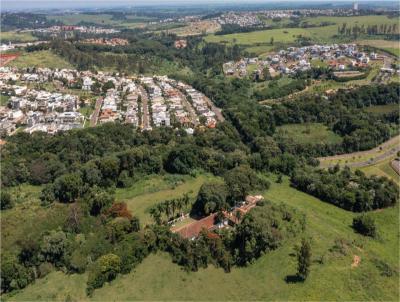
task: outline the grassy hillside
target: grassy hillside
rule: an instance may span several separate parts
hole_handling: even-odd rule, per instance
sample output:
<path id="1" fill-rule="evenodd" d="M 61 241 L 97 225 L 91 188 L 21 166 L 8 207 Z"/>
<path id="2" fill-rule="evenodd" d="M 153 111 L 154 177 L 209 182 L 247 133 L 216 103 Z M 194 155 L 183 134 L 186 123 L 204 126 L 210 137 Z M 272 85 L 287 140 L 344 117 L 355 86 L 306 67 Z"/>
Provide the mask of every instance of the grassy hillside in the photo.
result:
<path id="1" fill-rule="evenodd" d="M 372 176 L 370 175 L 384 176 L 389 178 L 397 182 L 398 184 L 400 181 L 400 177 L 390 165 L 391 161 L 396 157 L 394 156 L 393 156 L 381 162 L 365 167 L 359 169 L 364 172 L 367 175 Z"/>
<path id="2" fill-rule="evenodd" d="M 145 17 L 133 15 L 126 15 L 126 20 L 113 19 L 113 15 L 109 14 L 75 14 L 49 15 L 46 17 L 50 20 L 54 20 L 59 21 L 66 25 L 76 25 L 82 22 L 93 23 L 98 25 L 109 26 L 115 26 L 120 27 L 133 28 L 145 26 L 147 22 L 154 20 L 154 18 L 149 17 Z"/>
<path id="3" fill-rule="evenodd" d="M 20 32 L 13 31 L 9 31 L 7 32 L 1 32 L 1 43 L 7 43 L 10 41 L 16 43 L 20 43 L 36 41 L 38 39 L 29 32 L 22 33 Z"/>
<path id="4" fill-rule="evenodd" d="M 148 177 L 140 181 L 130 188 L 117 190 L 116 199 L 118 201 L 123 201 L 127 203 L 129 209 L 134 215 L 138 216 L 142 224 L 153 223 L 148 210 L 154 205 L 162 201 L 169 199 L 182 197 L 187 192 L 193 201 L 204 181 L 211 181 L 216 178 L 211 175 L 201 175 L 195 178 L 188 176 L 182 176 L 175 177 L 170 175 L 168 176 L 156 176 Z"/>
<path id="5" fill-rule="evenodd" d="M 331 22 L 336 24 L 322 27 L 300 28 L 284 28 L 243 33 L 223 35 L 208 35 L 205 39 L 209 42 L 216 42 L 230 44 L 234 44 L 234 43 L 245 46 L 247 51 L 259 54 L 269 51 L 280 45 L 285 45 L 294 43 L 298 35 L 310 38 L 315 42 L 322 43 L 340 42 L 343 39 L 339 37 L 334 37 L 337 33 L 338 26 L 345 23 L 349 26 L 360 25 L 364 24 L 365 26 L 379 24 L 392 24 L 396 23 L 396 19 L 391 19 L 386 16 L 374 16 L 342 17 L 319 17 L 307 18 L 303 21 L 307 21 L 310 24 L 319 24 L 322 22 Z M 273 36 L 275 45 L 269 45 L 270 40 Z"/>
<path id="6" fill-rule="evenodd" d="M 262 257 L 247 267 L 234 269 L 228 275 L 221 269 L 210 267 L 194 273 L 187 273 L 171 262 L 170 256 L 160 253 L 151 255 L 131 273 L 120 277 L 101 289 L 95 291 L 92 301 L 119 299 L 117 300 L 360 300 L 379 300 L 394 301 L 398 300 L 398 275 L 385 278 L 377 267 L 377 261 L 382 261 L 398 271 L 399 240 L 398 235 L 399 222 L 398 207 L 377 211 L 372 214 L 377 221 L 380 235 L 380 239 L 370 239 L 354 233 L 350 226 L 354 214 L 328 204 L 290 187 L 287 178 L 280 184 L 273 182 L 270 190 L 265 193 L 266 198 L 276 203 L 286 203 L 306 213 L 307 217 L 307 235 L 312 237 L 313 262 L 309 279 L 303 283 L 286 283 L 285 278 L 296 273 L 296 262 L 293 256 L 293 247 L 301 238 L 285 244 L 280 248 Z M 84 294 L 86 275 L 66 275 L 60 272 L 53 272 L 45 278 L 37 281 L 9 299 L 10 301 L 41 300 L 49 299 L 63 301 L 68 297 L 74 300 L 89 300 Z M 352 267 L 354 256 L 359 256 L 361 261 L 357 267 Z M 143 198 L 149 195 L 145 192 Z"/>
<path id="7" fill-rule="evenodd" d="M 325 125 L 318 123 L 310 123 L 308 124 L 293 124 L 285 125 L 277 127 L 277 133 L 284 138 L 289 139 L 298 144 L 312 144 L 319 143 L 334 144 L 339 143 L 343 140 L 341 137 L 330 130 Z"/>
<path id="8" fill-rule="evenodd" d="M 22 53 L 19 57 L 12 61 L 7 65 L 14 66 L 19 68 L 34 67 L 41 67 L 54 68 L 52 69 L 59 68 L 72 68 L 71 64 L 61 57 L 47 50 L 42 50 L 44 51 L 30 52 Z"/>
<path id="9" fill-rule="evenodd" d="M 76 25 L 81 22 L 96 23 L 96 24 L 111 25 L 119 24 L 120 22 L 121 21 L 112 20 L 112 15 L 110 14 L 65 14 L 63 15 L 49 15 L 46 17 L 50 20 L 54 20 L 59 21 L 65 24 L 66 25 Z"/>

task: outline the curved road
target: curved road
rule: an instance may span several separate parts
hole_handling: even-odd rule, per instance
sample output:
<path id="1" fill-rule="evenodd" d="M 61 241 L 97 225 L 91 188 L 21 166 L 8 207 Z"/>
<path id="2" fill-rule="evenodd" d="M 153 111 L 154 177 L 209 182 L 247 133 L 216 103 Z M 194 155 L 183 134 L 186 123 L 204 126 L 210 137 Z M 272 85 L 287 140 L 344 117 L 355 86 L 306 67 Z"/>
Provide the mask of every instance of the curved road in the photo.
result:
<path id="1" fill-rule="evenodd" d="M 400 135 L 399 135 L 385 142 L 373 149 L 365 151 L 351 153 L 340 155 L 318 158 L 318 159 L 322 164 L 324 161 L 333 160 L 342 160 L 351 159 L 356 156 L 361 156 L 372 155 L 372 159 L 364 160 L 364 161 L 345 163 L 349 167 L 363 167 L 372 165 L 391 157 L 400 151 Z M 374 154 L 382 150 L 386 150 L 382 153 L 374 157 Z M 337 164 L 330 164 L 326 167 L 332 167 L 336 165 Z"/>

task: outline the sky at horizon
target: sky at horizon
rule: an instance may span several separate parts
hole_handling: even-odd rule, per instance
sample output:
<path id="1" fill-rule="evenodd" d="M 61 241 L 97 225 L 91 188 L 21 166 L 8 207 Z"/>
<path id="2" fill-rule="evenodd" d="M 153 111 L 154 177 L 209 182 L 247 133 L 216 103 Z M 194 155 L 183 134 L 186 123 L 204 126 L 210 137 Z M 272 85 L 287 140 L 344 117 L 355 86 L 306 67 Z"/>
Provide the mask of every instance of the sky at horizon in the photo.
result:
<path id="1" fill-rule="evenodd" d="M 310 0 L 306 1 L 302 0 L 251 0 L 247 1 L 239 0 L 199 0 L 195 1 L 191 0 L 83 0 L 32 0 L 1 0 L 1 10 L 21 10 L 66 9 L 103 8 L 110 8 L 128 6 L 150 6 L 154 5 L 171 6 L 175 6 L 180 5 L 185 6 L 216 5 L 260 5 L 285 4 L 292 3 L 297 5 L 301 4 L 320 3 L 342 4 L 351 3 L 355 0 Z M 363 3 L 377 3 L 375 0 L 362 0 L 356 2 Z M 385 2 L 388 3 L 392 2 L 394 3 L 397 1 L 389 0 L 380 0 L 379 3 Z"/>

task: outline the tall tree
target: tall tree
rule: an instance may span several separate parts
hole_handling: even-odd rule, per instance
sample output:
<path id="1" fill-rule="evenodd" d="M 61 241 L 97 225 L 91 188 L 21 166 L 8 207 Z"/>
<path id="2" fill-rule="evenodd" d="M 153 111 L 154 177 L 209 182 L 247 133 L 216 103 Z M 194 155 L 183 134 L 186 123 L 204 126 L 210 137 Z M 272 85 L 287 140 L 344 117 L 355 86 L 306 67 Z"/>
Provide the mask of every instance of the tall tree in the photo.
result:
<path id="1" fill-rule="evenodd" d="M 297 253 L 298 266 L 298 270 L 297 274 L 302 280 L 306 280 L 308 276 L 310 271 L 311 261 L 311 246 L 309 240 L 303 238 L 301 244 L 301 245 Z"/>

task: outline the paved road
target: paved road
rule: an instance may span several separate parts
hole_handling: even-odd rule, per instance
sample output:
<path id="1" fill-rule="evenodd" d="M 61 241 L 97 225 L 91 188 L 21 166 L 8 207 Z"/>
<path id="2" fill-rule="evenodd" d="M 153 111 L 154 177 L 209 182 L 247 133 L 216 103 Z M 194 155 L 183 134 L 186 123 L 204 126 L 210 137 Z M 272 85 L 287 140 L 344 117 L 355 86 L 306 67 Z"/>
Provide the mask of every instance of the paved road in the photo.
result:
<path id="1" fill-rule="evenodd" d="M 95 108 L 91 116 L 90 121 L 90 126 L 93 127 L 97 125 L 99 115 L 101 107 L 103 102 L 103 97 L 102 99 L 101 97 L 97 99 L 95 106 Z"/>
<path id="2" fill-rule="evenodd" d="M 391 162 L 391 166 L 399 176 L 400 174 L 400 161 L 396 159 L 392 161 Z"/>
<path id="3" fill-rule="evenodd" d="M 212 101 L 207 97 L 205 97 L 205 100 L 211 109 L 216 115 L 217 120 L 221 122 L 223 122 L 225 120 L 222 114 L 222 112 L 220 108 L 216 107 Z"/>
<path id="4" fill-rule="evenodd" d="M 148 95 L 144 88 L 140 85 L 139 87 L 141 96 L 142 108 L 142 123 L 141 128 L 144 129 L 148 129 L 150 126 L 150 120 L 148 106 Z"/>
<path id="5" fill-rule="evenodd" d="M 382 161 L 394 155 L 400 151 L 400 136 L 396 136 L 373 149 L 365 151 L 357 152 L 346 154 L 341 155 L 318 158 L 321 163 L 328 160 L 341 160 L 352 159 L 353 157 L 371 155 L 371 159 L 366 160 L 358 162 L 344 163 L 349 167 L 362 167 L 369 166 Z M 377 156 L 373 157 L 372 156 L 381 150 L 386 150 L 381 154 Z M 328 167 L 336 166 L 336 162 L 335 164 L 329 164 Z"/>
<path id="6" fill-rule="evenodd" d="M 193 107 L 189 102 L 184 94 L 179 90 L 178 91 L 177 89 L 178 93 L 183 101 L 183 106 L 184 106 L 186 110 L 189 114 L 191 120 L 195 127 L 196 126 L 199 124 L 199 123 L 196 112 L 195 111 Z"/>

